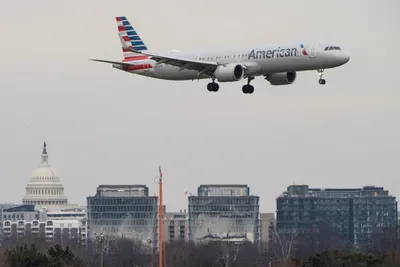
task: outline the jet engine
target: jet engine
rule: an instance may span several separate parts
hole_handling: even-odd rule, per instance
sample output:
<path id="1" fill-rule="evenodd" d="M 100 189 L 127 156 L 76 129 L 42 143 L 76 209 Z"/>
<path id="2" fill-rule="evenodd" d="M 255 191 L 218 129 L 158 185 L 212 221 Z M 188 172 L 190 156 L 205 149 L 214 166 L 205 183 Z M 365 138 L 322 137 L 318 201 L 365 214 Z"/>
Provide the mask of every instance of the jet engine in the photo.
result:
<path id="1" fill-rule="evenodd" d="M 296 72 L 283 72 L 285 73 L 280 73 L 270 74 L 266 75 L 265 79 L 270 82 L 271 85 L 286 85 L 294 83 L 294 82 L 296 79 Z"/>
<path id="2" fill-rule="evenodd" d="M 231 64 L 222 65 L 218 66 L 214 73 L 215 78 L 220 82 L 230 82 L 237 81 L 241 80 L 244 76 L 244 71 L 243 67 L 239 64 L 229 63 Z"/>

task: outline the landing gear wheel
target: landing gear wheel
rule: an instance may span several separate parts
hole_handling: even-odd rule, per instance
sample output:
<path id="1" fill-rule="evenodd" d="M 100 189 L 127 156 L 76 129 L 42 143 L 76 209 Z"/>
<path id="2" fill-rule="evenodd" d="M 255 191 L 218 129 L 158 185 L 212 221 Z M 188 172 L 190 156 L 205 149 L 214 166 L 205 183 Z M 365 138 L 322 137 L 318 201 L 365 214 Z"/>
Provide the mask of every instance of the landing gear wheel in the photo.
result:
<path id="1" fill-rule="evenodd" d="M 242 87 L 242 90 L 244 94 L 252 94 L 254 91 L 254 86 L 250 85 L 250 82 L 255 78 L 253 77 L 248 77 L 248 83 Z"/>
<path id="2" fill-rule="evenodd" d="M 214 82 L 210 82 L 212 83 L 208 83 L 207 87 L 208 91 L 213 92 L 217 92 L 219 89 L 219 84 Z"/>
<path id="3" fill-rule="evenodd" d="M 248 84 L 246 86 L 245 84 L 242 88 L 242 92 L 245 94 L 252 94 L 254 91 L 254 87 L 252 85 Z"/>
<path id="4" fill-rule="evenodd" d="M 326 84 L 326 80 L 324 79 L 323 78 L 323 74 L 324 70 L 322 69 L 318 69 L 317 72 L 318 72 L 319 80 L 319 84 L 323 85 Z"/>

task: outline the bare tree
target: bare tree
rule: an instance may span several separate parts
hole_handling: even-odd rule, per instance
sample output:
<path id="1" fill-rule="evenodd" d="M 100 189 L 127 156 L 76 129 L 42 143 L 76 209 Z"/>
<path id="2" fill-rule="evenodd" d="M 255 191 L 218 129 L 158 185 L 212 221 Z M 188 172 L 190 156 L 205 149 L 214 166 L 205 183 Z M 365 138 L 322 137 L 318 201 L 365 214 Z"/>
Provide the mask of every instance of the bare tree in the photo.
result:
<path id="1" fill-rule="evenodd" d="M 207 266 L 218 267 L 226 265 L 226 249 L 221 242 L 217 241 L 211 241 L 204 243 L 198 244 L 195 248 L 193 256 L 193 262 L 196 264 L 193 266 Z"/>
<path id="2" fill-rule="evenodd" d="M 244 266 L 252 267 L 267 266 L 268 262 L 266 258 L 263 250 L 260 250 L 258 245 L 254 243 L 248 242 L 246 242 L 235 249 L 235 253 L 233 257 L 231 267 L 235 266 L 239 267 Z"/>
<path id="3" fill-rule="evenodd" d="M 151 265 L 151 247 L 146 244 L 142 242 L 126 238 L 120 238 L 107 243 L 107 248 L 105 248 L 105 254 L 104 259 L 105 265 L 128 267 L 141 266 L 147 266 Z"/>
<path id="4" fill-rule="evenodd" d="M 293 261 L 292 260 L 292 256 L 296 250 L 295 246 L 296 242 L 296 239 L 298 235 L 296 229 L 291 229 L 291 232 L 281 236 L 278 232 L 274 231 L 272 232 L 273 234 L 272 238 L 270 239 L 270 243 L 268 247 L 268 257 L 270 262 L 274 263 L 274 266 L 279 266 L 284 267 L 292 265 Z"/>
<path id="5" fill-rule="evenodd" d="M 196 248 L 193 243 L 186 242 L 182 241 L 175 241 L 166 244 L 166 249 L 167 265 L 170 266 L 179 267 L 194 266 L 195 263 L 194 263 L 192 259 Z"/>
<path id="6" fill-rule="evenodd" d="M 304 231 L 296 237 L 296 246 L 297 244 L 296 258 L 299 259 L 304 260 L 315 254 L 330 250 L 340 250 L 345 249 L 350 247 L 350 242 L 344 237 L 339 229 L 335 228 L 335 226 L 328 223 L 320 222 L 316 224 L 315 223 L 315 227 L 310 227 L 308 231 Z"/>
<path id="7" fill-rule="evenodd" d="M 308 266 L 312 267 L 323 266 L 351 266 L 356 262 L 360 261 L 368 263 L 375 262 L 387 267 L 400 267 L 400 246 L 396 233 L 397 229 L 376 229 L 373 235 L 374 254 L 359 250 L 356 254 L 353 249 L 348 249 L 345 238 L 341 236 L 338 229 L 325 224 L 319 224 L 316 232 L 294 231 L 283 234 L 274 233 L 266 251 L 258 244 L 248 242 L 240 244 L 232 242 L 212 241 L 196 244 L 189 242 L 178 241 L 167 243 L 166 248 L 167 266 L 180 267 L 237 267 L 241 266 L 256 267 L 293 267 Z M 120 239 L 111 239 L 106 242 L 104 253 L 104 265 L 128 267 L 145 266 L 157 266 L 158 258 L 157 254 L 153 254 L 151 244 L 125 238 Z M 43 241 L 41 242 L 33 237 L 29 239 L 5 240 L 1 243 L 0 266 L 5 256 L 1 257 L 6 250 L 11 251 L 16 247 L 34 244 L 38 252 L 46 254 L 51 258 L 48 252 L 50 247 L 57 248 L 56 244 Z M 99 266 L 99 253 L 90 248 L 93 244 L 95 250 L 97 246 L 89 241 L 88 246 L 81 249 L 79 255 L 71 248 L 72 254 L 85 261 L 86 266 Z M 54 251 L 65 251 L 68 244 L 72 247 L 75 241 L 63 240 L 64 245 Z M 60 253 L 53 253 L 57 258 Z M 379 265 L 362 265 L 366 266 L 381 266 Z"/>
<path id="8" fill-rule="evenodd" d="M 372 251 L 375 251 L 383 253 L 393 253 L 400 250 L 399 228 L 398 226 L 393 226 L 395 227 L 388 227 L 382 228 L 384 227 L 375 228 L 371 236 L 371 247 Z"/>

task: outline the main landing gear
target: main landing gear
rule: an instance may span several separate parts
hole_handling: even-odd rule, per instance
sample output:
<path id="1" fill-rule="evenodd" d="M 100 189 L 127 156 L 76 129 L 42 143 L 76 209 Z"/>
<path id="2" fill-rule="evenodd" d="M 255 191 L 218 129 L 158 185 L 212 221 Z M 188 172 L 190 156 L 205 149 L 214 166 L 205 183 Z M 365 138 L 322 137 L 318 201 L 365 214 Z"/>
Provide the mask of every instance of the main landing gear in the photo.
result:
<path id="1" fill-rule="evenodd" d="M 219 89 L 219 84 L 217 83 L 215 83 L 215 78 L 214 80 L 213 78 L 211 83 L 208 83 L 207 87 L 208 91 L 213 92 L 217 92 Z"/>
<path id="2" fill-rule="evenodd" d="M 320 85 L 324 85 L 326 84 L 326 80 L 324 79 L 323 78 L 323 74 L 324 70 L 322 69 L 318 69 L 320 70 L 317 70 L 319 78 L 319 83 Z"/>
<path id="3" fill-rule="evenodd" d="M 254 91 L 254 86 L 250 85 L 251 80 L 255 79 L 253 78 L 255 77 L 248 77 L 248 81 L 247 84 L 242 87 L 242 90 L 244 94 L 252 94 Z"/>
<path id="4" fill-rule="evenodd" d="M 255 78 L 253 77 L 248 77 L 248 81 L 247 84 L 242 87 L 242 90 L 244 94 L 252 94 L 254 91 L 254 86 L 253 86 L 249 83 Z M 213 77 L 212 82 L 208 83 L 207 86 L 208 91 L 213 92 L 217 92 L 219 89 L 219 84 L 215 82 L 215 77 L 214 79 Z"/>

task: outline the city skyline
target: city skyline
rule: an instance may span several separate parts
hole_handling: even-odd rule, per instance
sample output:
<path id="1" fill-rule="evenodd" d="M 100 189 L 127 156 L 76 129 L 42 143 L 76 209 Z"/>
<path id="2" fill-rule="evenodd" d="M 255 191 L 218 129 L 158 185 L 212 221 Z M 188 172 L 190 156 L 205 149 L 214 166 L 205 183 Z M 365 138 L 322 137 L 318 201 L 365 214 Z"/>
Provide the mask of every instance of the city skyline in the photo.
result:
<path id="1" fill-rule="evenodd" d="M 246 183 L 238 184 L 224 184 L 214 183 L 208 184 L 200 183 L 194 191 L 186 191 L 184 196 L 187 196 L 187 205 L 178 210 L 185 210 L 190 206 L 189 201 L 190 197 L 195 196 L 201 196 L 212 195 L 216 192 L 225 196 L 233 195 L 237 196 L 242 195 L 259 197 L 259 195 L 251 193 L 251 189 Z M 42 146 L 41 159 L 41 163 L 37 165 L 37 168 L 33 169 L 32 176 L 33 181 L 43 178 L 43 179 L 52 180 L 49 182 L 53 184 L 52 179 L 56 179 L 55 183 L 63 188 L 56 171 L 55 170 L 48 161 L 49 154 L 47 151 L 47 145 L 45 140 Z M 158 192 L 151 192 L 146 184 L 138 184 L 140 183 L 126 185 L 124 184 L 118 184 L 108 183 L 108 185 L 98 183 L 97 188 L 106 186 L 116 187 L 121 186 L 136 187 L 140 187 L 144 186 L 146 189 L 146 195 L 151 196 L 158 196 Z M 349 187 L 343 189 L 347 190 L 361 190 L 365 187 L 375 187 L 379 188 L 379 185 L 362 185 L 364 186 L 351 188 Z M 290 185 L 287 185 L 287 188 L 294 186 L 306 187 L 312 190 L 317 187 L 304 184 L 294 184 Z M 207 186 L 211 186 L 215 190 L 219 187 L 225 188 L 221 192 L 217 191 L 209 191 Z M 282 189 L 281 193 L 275 196 L 277 199 L 285 195 L 287 191 Z M 158 166 L 159 174 L 153 181 L 158 181 L 158 176 L 161 175 L 161 166 Z M 70 205 L 71 203 L 67 201 L 67 196 L 61 196 L 66 199 L 64 205 Z M 36 175 L 47 175 L 51 172 L 51 177 L 39 177 Z M 24 204 L 24 199 L 28 196 L 26 195 L 22 197 L 22 202 L 13 202 Z M 89 194 L 86 198 L 94 197 L 97 193 L 95 194 Z M 31 185 L 32 181 L 31 179 L 27 184 L 27 189 Z M 42 192 L 44 199 L 50 196 Z M 317 190 L 325 189 L 332 190 L 332 188 L 322 188 Z M 50 188 L 48 184 L 44 184 L 46 188 Z M 168 212 L 173 212 L 177 210 L 168 210 Z M 260 213 L 266 211 L 261 211 L 261 204 L 260 207 Z M 86 205 L 84 204 L 78 203 L 78 205 Z M 335 188 L 340 188 L 340 186 L 336 186 Z M 271 213 L 275 214 L 276 210 Z M 36 197 L 40 197 L 40 193 Z M 166 209 L 168 205 L 164 205 Z M 44 173 L 42 172 L 44 167 Z M 390 190 L 386 189 L 387 190 L 391 193 Z M 11 203 L 10 201 L 5 203 Z M 51 205 L 48 202 L 47 205 Z"/>
<path id="2" fill-rule="evenodd" d="M 0 175 L 8 184 L 0 188 L 0 202 L 20 202 L 32 171 L 39 164 L 43 141 L 48 143 L 49 162 L 58 173 L 70 202 L 84 204 L 86 198 L 99 184 L 147 184 L 152 194 L 157 191 L 154 179 L 158 174 L 158 165 L 163 166 L 165 201 L 168 210 L 180 210 L 187 206 L 186 191 L 194 193 L 199 184 L 248 184 L 252 194 L 260 196 L 260 212 L 275 212 L 276 198 L 291 184 L 306 184 L 321 188 L 335 187 L 348 188 L 376 185 L 386 188 L 395 196 L 400 196 L 400 167 L 398 163 L 400 147 L 400 95 L 396 78 L 400 54 L 396 53 L 398 18 L 396 12 L 400 4 L 396 1 L 389 0 L 383 5 L 370 0 L 336 1 L 326 13 L 320 1 L 290 2 L 251 0 L 245 3 L 252 12 L 243 12 L 243 5 L 232 5 L 228 1 L 212 2 L 207 0 L 200 6 L 194 1 L 151 1 L 141 3 L 139 11 L 135 2 L 123 1 L 118 4 L 106 1 L 56 2 L 46 0 L 39 3 L 5 2 L 0 11 L 0 29 L 2 33 L 0 96 L 0 145 L 2 149 Z M 93 56 L 121 60 L 122 54 L 115 24 L 115 16 L 127 16 L 152 51 L 186 50 L 212 47 L 221 48 L 243 43 L 258 44 L 318 39 L 339 43 L 351 56 L 351 61 L 340 69 L 325 70 L 326 86 L 320 87 L 316 72 L 300 73 L 292 86 L 272 87 L 262 78 L 251 82 L 259 89 L 252 95 L 244 98 L 239 83 L 223 84 L 217 94 L 210 94 L 205 88 L 207 81 L 193 82 L 164 82 L 122 73 L 104 65 L 89 61 Z M 210 16 L 218 18 L 224 23 L 208 20 Z"/>

